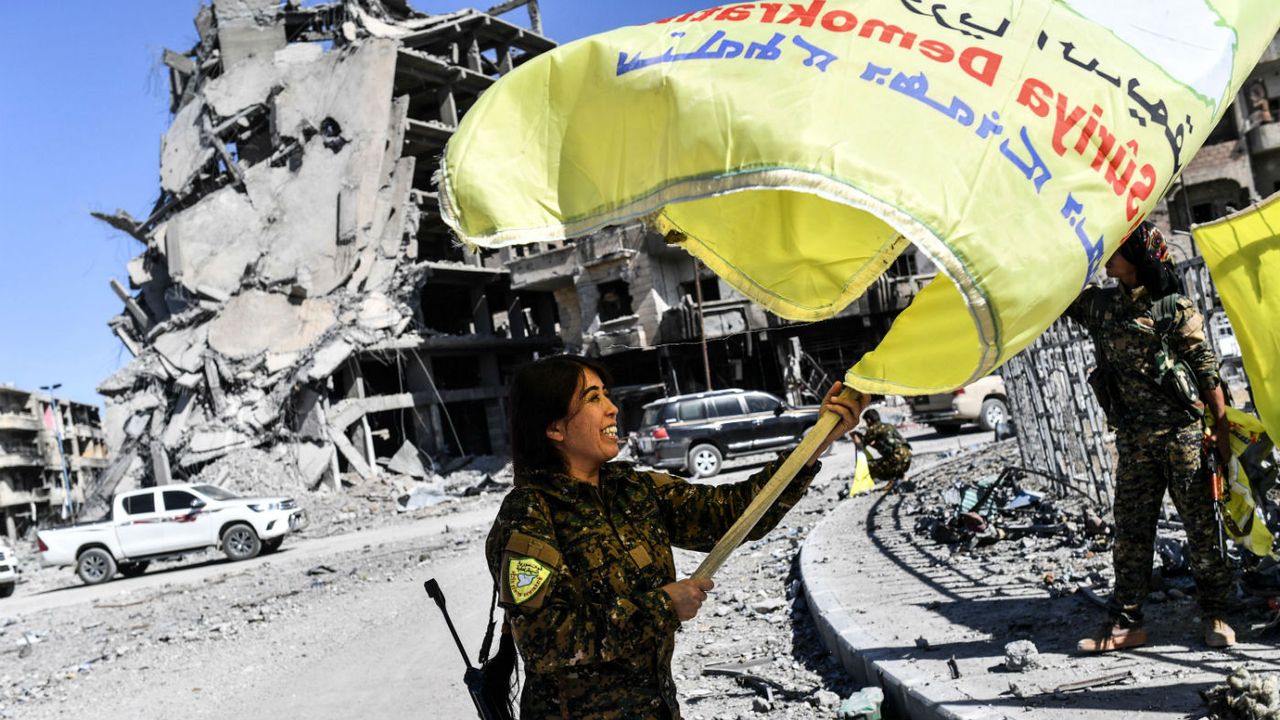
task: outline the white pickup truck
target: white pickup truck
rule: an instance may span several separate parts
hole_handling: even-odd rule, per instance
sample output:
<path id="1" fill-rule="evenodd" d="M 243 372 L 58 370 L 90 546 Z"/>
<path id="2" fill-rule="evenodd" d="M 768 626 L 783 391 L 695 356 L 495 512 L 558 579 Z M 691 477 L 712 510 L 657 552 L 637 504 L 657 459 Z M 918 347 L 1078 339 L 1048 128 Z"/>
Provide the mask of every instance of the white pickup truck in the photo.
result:
<path id="1" fill-rule="evenodd" d="M 42 563 L 47 566 L 74 566 L 83 583 L 92 585 L 110 580 L 117 571 L 128 578 L 143 574 L 152 560 L 172 558 L 217 546 L 234 562 L 277 550 L 287 534 L 305 527 L 309 519 L 292 498 L 242 498 L 214 485 L 172 484 L 117 494 L 108 515 L 98 522 L 37 532 L 37 541 Z"/>
<path id="2" fill-rule="evenodd" d="M 0 542 L 0 598 L 8 597 L 13 594 L 17 582 L 16 563 L 16 558 L 11 550 L 2 542 Z"/>

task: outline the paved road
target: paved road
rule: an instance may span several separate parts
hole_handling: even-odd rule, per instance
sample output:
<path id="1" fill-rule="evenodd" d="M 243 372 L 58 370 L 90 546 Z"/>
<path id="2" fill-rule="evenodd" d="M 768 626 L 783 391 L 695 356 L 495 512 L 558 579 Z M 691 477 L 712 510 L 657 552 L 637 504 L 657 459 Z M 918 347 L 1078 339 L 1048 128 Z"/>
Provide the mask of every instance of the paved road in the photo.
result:
<path id="1" fill-rule="evenodd" d="M 495 506 L 478 509 L 470 509 L 459 513 L 424 519 L 418 523 L 392 526 L 314 539 L 288 539 L 279 554 L 262 556 L 238 563 L 230 563 L 220 553 L 207 560 L 198 559 L 153 570 L 137 578 L 118 577 L 105 585 L 83 586 L 70 568 L 65 569 L 66 583 L 50 590 L 35 591 L 21 584 L 13 596 L 0 605 L 3 616 L 20 617 L 36 611 L 92 602 L 109 602 L 142 590 L 185 585 L 193 585 L 228 575 L 257 572 L 264 563 L 283 560 L 314 560 L 367 545 L 399 542 L 440 533 L 446 525 L 452 528 L 464 528 L 491 523 Z"/>
<path id="2" fill-rule="evenodd" d="M 39 611 L 81 604 L 124 602 L 163 591 L 169 594 L 232 574 L 297 571 L 370 546 L 378 554 L 437 544 L 442 533 L 471 534 L 475 540 L 443 560 L 400 570 L 336 599 L 266 623 L 254 635 L 229 642 L 189 644 L 183 664 L 163 663 L 143 652 L 87 675 L 51 717 L 146 718 L 179 700 L 188 719 L 237 717 L 303 717 L 313 720 L 353 718 L 467 718 L 474 713 L 462 683 L 463 664 L 445 623 L 422 589 L 423 580 L 435 576 L 448 595 L 450 611 L 468 652 L 474 659 L 484 629 L 491 587 L 483 568 L 482 529 L 490 525 L 499 498 L 487 497 L 458 513 L 322 539 L 290 541 L 278 555 L 236 564 L 214 559 L 92 587 L 79 586 L 68 570 L 66 587 L 33 594 L 26 587 L 0 607 L 5 615 L 38 617 Z M 989 433 L 969 433 L 941 439 L 927 431 L 909 430 L 907 434 L 923 459 L 989 439 Z M 759 469 L 768 458 L 760 457 L 731 464 L 715 482 L 738 480 Z M 849 465 L 853 444 L 840 441 L 823 460 L 829 473 Z M 111 697 L 105 706 L 96 699 Z"/>
<path id="3" fill-rule="evenodd" d="M 423 589 L 423 581 L 434 576 L 445 590 L 455 625 L 472 659 L 477 654 L 487 615 L 491 584 L 483 568 L 483 536 L 499 506 L 497 496 L 472 500 L 466 511 L 321 539 L 292 541 L 274 556 L 238 563 L 206 561 L 92 587 L 76 585 L 36 594 L 24 594 L 0 605 L 0 614 L 22 617 L 24 624 L 47 623 L 66 609 L 42 617 L 41 610 L 101 602 L 126 604 L 161 596 L 168 607 L 190 589 L 195 602 L 208 602 L 208 581 L 242 573 L 260 577 L 258 586 L 271 587 L 266 576 L 272 573 L 295 578 L 306 568 L 325 563 L 379 573 L 367 559 L 457 543 L 469 537 L 461 552 L 444 553 L 444 559 L 396 569 L 334 597 L 324 597 L 245 631 L 233 641 L 182 644 L 182 661 L 174 664 L 169 647 L 158 646 L 128 655 L 79 678 L 58 703 L 23 709 L 19 718 L 94 717 L 102 720 L 170 717 L 160 710 L 181 703 L 183 717 L 192 720 L 229 718 L 303 717 L 312 720 L 367 718 L 466 718 L 475 714 L 462 683 L 464 665 L 443 618 Z M 243 601 L 243 595 L 216 596 L 222 602 Z"/>

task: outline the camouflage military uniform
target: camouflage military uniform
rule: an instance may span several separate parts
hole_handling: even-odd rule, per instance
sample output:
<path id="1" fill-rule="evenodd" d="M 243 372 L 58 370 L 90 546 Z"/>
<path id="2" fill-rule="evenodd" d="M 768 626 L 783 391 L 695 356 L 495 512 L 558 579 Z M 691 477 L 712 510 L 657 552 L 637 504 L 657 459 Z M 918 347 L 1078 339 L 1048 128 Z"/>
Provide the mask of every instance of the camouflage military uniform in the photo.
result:
<path id="1" fill-rule="evenodd" d="M 1068 308 L 1067 315 L 1087 327 L 1101 356 L 1099 366 L 1110 367 L 1116 397 L 1120 400 L 1107 416 L 1115 428 L 1118 459 L 1114 508 L 1116 537 L 1112 555 L 1117 580 L 1110 607 L 1113 618 L 1129 626 L 1142 624 L 1141 605 L 1148 594 L 1158 513 L 1167 488 L 1187 531 L 1191 567 L 1198 588 L 1197 599 L 1205 617 L 1224 615 L 1231 570 L 1221 561 L 1210 485 L 1201 471 L 1202 423 L 1185 410 L 1171 394 L 1152 380 L 1157 374 L 1155 357 L 1161 346 L 1145 289 L 1099 288 L 1089 288 Z M 1168 338 L 1170 349 L 1190 366 L 1202 394 L 1220 385 L 1217 360 L 1205 339 L 1202 316 L 1188 298 L 1178 296 Z"/>
<path id="2" fill-rule="evenodd" d="M 892 425 L 882 422 L 877 422 L 869 425 L 865 434 L 864 441 L 867 446 L 876 450 L 880 457 L 870 460 L 868 464 L 869 472 L 874 479 L 893 481 L 901 479 L 909 469 L 912 455 L 909 444 Z"/>
<path id="3" fill-rule="evenodd" d="M 694 484 L 662 473 L 637 471 L 628 463 L 609 463 L 601 468 L 599 489 L 557 473 L 535 472 L 518 475 L 488 536 L 486 551 L 489 568 L 498 581 L 500 602 L 506 610 L 526 672 L 520 715 L 523 720 L 554 718 L 680 718 L 670 666 L 679 621 L 670 598 L 661 587 L 676 580 L 671 545 L 707 552 L 719 540 L 773 474 L 776 461 L 743 482 L 717 486 Z M 755 540 L 767 533 L 802 496 L 818 467 L 803 469 L 749 536 Z"/>

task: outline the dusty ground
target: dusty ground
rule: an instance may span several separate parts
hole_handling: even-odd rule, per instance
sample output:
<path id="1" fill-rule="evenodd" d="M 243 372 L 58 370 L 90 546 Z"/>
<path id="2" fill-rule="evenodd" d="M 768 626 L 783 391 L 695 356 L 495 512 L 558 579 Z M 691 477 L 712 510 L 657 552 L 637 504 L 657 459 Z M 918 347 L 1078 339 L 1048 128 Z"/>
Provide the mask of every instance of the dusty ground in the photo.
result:
<path id="1" fill-rule="evenodd" d="M 302 496 L 314 517 L 313 525 L 274 555 L 235 565 L 212 553 L 155 565 L 145 576 L 84 588 L 70 570 L 39 569 L 28 562 L 18 594 L 0 604 L 0 718 L 161 718 L 179 702 L 184 718 L 263 717 L 278 713 L 316 718 L 433 716 L 466 718 L 472 714 L 459 682 L 463 666 L 438 614 L 422 592 L 422 580 L 436 576 L 446 590 L 462 639 L 474 657 L 487 612 L 488 584 L 476 582 L 484 538 L 502 492 L 462 497 L 409 513 L 396 512 L 395 498 L 401 489 L 359 487 L 343 493 Z M 674 669 L 686 717 L 710 719 L 749 717 L 833 718 L 840 699 L 856 690 L 818 640 L 795 577 L 794 558 L 808 530 L 838 503 L 851 445 L 840 443 L 824 461 L 825 468 L 802 503 L 770 535 L 739 550 L 717 576 L 718 587 L 700 615 L 679 632 Z M 745 661 L 755 681 L 703 674 L 708 666 Z M 760 466 L 759 458 L 737 462 L 716 481 L 744 478 Z M 676 557 L 681 573 L 693 572 L 701 555 L 680 551 Z M 448 480 L 455 494 L 483 478 L 483 472 Z"/>

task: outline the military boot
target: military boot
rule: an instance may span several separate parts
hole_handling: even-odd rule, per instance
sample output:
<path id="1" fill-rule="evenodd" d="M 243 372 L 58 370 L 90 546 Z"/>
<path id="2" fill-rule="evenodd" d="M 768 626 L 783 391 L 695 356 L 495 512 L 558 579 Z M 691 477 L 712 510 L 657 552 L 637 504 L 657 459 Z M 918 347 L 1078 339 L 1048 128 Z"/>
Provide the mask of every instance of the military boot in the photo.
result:
<path id="1" fill-rule="evenodd" d="M 1147 633 L 1142 627 L 1125 627 L 1117 623 L 1107 623 L 1099 632 L 1092 636 L 1078 641 L 1077 650 L 1084 653 L 1101 653 L 1124 649 L 1140 647 L 1147 642 Z"/>
<path id="2" fill-rule="evenodd" d="M 1220 616 L 1207 619 L 1203 622 L 1204 634 L 1204 641 L 1210 648 L 1224 648 L 1234 645 L 1236 640 L 1234 631 Z"/>

